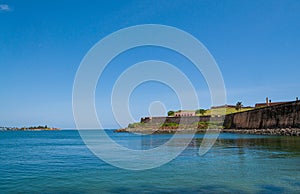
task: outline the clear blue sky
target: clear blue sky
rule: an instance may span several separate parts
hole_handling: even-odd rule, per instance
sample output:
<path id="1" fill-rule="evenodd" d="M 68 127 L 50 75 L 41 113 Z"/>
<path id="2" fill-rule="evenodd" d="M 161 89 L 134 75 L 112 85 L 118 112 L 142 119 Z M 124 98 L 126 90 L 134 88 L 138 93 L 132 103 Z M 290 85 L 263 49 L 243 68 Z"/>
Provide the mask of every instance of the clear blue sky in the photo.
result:
<path id="1" fill-rule="evenodd" d="M 267 95 L 274 101 L 294 100 L 296 96 L 300 96 L 300 84 L 299 80 L 300 64 L 300 1 L 279 0 L 273 1 L 198 1 L 108 1 L 104 2 L 92 1 L 10 1 L 0 0 L 0 106 L 0 126 L 23 126 L 44 124 L 65 128 L 73 128 L 74 124 L 72 112 L 72 92 L 73 82 L 78 66 L 88 50 L 103 37 L 117 30 L 134 25 L 151 23 L 168 25 L 176 27 L 188 32 L 200 40 L 208 49 L 216 60 L 222 72 L 226 87 L 228 104 L 234 104 L 238 101 L 242 101 L 244 105 L 252 105 L 258 102 L 263 102 Z M 179 66 L 189 62 L 178 56 L 173 56 L 172 52 L 156 48 L 144 48 L 126 52 L 113 61 L 103 78 L 107 85 L 103 87 L 98 86 L 96 103 L 98 114 L 105 120 L 104 127 L 117 127 L 110 111 L 108 95 L 117 75 L 134 63 L 144 60 L 153 59 L 166 61 L 174 64 L 182 69 L 194 83 L 198 92 L 206 89 L 205 82 L 194 70 L 190 65 Z M 164 101 L 167 109 L 178 109 L 178 102 L 170 89 L 157 83 L 146 83 L 136 89 L 131 98 L 132 114 L 138 120 L 140 116 L 147 116 L 149 103 L 156 100 Z M 200 97 L 200 105 L 205 108 L 210 107 L 209 98 L 204 91 Z"/>

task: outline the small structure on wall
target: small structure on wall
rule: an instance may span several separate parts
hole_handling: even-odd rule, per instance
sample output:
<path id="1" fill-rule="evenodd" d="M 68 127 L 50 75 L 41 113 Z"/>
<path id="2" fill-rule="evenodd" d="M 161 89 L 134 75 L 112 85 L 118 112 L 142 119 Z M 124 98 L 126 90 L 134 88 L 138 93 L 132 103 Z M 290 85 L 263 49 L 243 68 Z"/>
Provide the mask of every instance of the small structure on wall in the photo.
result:
<path id="1" fill-rule="evenodd" d="M 271 99 L 270 100 L 267 96 L 266 98 L 266 102 L 264 103 L 257 103 L 255 104 L 255 108 L 264 107 L 266 107 L 276 105 L 288 103 L 289 102 L 272 102 Z M 297 99 L 296 100 L 297 102 Z"/>

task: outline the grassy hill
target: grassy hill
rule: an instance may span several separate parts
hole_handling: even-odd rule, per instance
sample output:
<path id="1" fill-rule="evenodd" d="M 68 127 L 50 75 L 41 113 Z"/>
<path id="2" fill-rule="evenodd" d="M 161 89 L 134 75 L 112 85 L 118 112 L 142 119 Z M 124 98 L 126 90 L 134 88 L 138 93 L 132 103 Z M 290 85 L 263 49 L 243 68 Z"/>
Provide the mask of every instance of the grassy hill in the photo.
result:
<path id="1" fill-rule="evenodd" d="M 237 111 L 235 108 L 230 107 L 228 108 L 218 108 L 214 109 L 214 114 L 218 115 L 219 114 L 221 115 L 225 110 L 225 114 L 231 114 L 233 113 L 246 111 L 254 109 L 255 108 L 240 108 L 242 109 Z M 212 114 L 212 110 L 210 109 L 209 109 L 202 115 L 204 116 L 208 116 Z M 201 114 L 197 114 L 197 116 L 202 116 Z"/>

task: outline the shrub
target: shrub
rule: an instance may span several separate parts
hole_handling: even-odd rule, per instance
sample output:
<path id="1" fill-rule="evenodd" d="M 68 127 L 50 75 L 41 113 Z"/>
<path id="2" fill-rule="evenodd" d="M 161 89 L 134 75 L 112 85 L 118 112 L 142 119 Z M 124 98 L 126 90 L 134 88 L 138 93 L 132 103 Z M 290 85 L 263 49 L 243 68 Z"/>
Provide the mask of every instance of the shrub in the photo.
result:
<path id="1" fill-rule="evenodd" d="M 168 111 L 167 115 L 168 113 L 168 116 L 174 116 L 175 112 L 173 111 Z"/>
<path id="2" fill-rule="evenodd" d="M 165 123 L 160 126 L 164 127 L 177 127 L 180 125 L 177 123 Z"/>

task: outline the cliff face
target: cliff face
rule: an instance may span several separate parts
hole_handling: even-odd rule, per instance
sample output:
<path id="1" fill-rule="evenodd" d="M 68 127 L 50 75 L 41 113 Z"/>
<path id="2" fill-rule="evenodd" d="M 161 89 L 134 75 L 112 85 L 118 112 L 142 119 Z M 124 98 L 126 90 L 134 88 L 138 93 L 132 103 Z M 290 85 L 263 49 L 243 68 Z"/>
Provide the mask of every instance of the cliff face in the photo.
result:
<path id="1" fill-rule="evenodd" d="M 273 129 L 278 128 L 300 128 L 300 101 L 296 101 L 283 104 L 267 107 L 253 110 L 229 115 L 226 115 L 224 122 L 224 127 L 228 129 L 264 129 L 269 128 Z"/>

